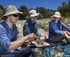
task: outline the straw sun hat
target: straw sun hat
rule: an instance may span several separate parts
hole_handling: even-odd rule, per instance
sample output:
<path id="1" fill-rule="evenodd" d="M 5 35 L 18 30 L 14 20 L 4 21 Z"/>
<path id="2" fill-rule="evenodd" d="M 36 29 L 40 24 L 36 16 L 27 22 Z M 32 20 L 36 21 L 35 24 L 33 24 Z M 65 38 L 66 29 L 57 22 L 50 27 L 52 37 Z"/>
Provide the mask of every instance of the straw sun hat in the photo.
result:
<path id="1" fill-rule="evenodd" d="M 57 17 L 61 18 L 61 16 L 60 12 L 57 11 L 54 13 L 55 14 L 50 17 Z"/>
<path id="2" fill-rule="evenodd" d="M 29 11 L 30 17 L 34 17 L 39 15 L 40 14 L 35 11 L 37 10 L 31 10 Z"/>
<path id="3" fill-rule="evenodd" d="M 15 7 L 17 6 L 11 5 L 5 8 L 6 13 L 2 16 L 7 16 L 13 14 L 19 13 L 22 14 L 22 12 L 18 11 L 19 10 Z"/>

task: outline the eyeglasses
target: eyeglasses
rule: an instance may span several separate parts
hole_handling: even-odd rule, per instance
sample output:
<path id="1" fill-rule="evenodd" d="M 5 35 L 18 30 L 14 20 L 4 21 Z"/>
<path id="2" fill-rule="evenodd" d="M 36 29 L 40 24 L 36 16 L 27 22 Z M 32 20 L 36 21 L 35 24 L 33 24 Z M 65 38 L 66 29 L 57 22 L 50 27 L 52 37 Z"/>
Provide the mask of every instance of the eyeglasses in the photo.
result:
<path id="1" fill-rule="evenodd" d="M 35 17 L 37 17 L 36 15 Z"/>
<path id="2" fill-rule="evenodd" d="M 38 16 L 33 16 L 35 17 L 31 17 L 34 18 Z"/>
<path id="3" fill-rule="evenodd" d="M 12 14 L 12 16 L 17 17 L 18 17 L 20 16 L 16 14 Z"/>

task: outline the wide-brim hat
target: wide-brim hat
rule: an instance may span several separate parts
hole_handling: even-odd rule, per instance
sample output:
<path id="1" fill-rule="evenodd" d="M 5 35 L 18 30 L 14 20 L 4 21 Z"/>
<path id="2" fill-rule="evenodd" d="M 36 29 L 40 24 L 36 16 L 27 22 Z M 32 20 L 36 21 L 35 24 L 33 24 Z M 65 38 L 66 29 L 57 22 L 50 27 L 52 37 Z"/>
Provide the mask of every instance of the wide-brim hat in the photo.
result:
<path id="1" fill-rule="evenodd" d="M 29 13 L 30 14 L 29 17 L 34 17 L 39 15 L 40 14 L 35 11 L 37 10 L 30 10 Z"/>
<path id="2" fill-rule="evenodd" d="M 11 5 L 7 7 L 6 6 L 5 11 L 6 11 L 4 15 L 2 16 L 7 16 L 13 14 L 18 14 L 16 13 L 22 14 L 22 12 L 18 11 L 19 10 L 15 7 L 17 6 Z"/>
<path id="3" fill-rule="evenodd" d="M 61 16 L 60 12 L 57 11 L 54 13 L 55 14 L 50 17 L 56 17 L 61 18 Z"/>

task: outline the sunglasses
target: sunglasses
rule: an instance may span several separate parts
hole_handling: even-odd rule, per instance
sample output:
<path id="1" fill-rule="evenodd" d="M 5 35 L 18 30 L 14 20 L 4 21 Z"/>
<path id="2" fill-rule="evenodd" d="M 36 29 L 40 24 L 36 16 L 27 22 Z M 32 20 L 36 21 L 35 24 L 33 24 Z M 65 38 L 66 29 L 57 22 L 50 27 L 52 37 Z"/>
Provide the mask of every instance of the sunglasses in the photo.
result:
<path id="1" fill-rule="evenodd" d="M 18 17 L 20 16 L 16 14 L 12 14 L 12 16 L 17 17 Z"/>
<path id="2" fill-rule="evenodd" d="M 38 16 L 33 16 L 35 17 L 31 17 L 34 18 Z"/>

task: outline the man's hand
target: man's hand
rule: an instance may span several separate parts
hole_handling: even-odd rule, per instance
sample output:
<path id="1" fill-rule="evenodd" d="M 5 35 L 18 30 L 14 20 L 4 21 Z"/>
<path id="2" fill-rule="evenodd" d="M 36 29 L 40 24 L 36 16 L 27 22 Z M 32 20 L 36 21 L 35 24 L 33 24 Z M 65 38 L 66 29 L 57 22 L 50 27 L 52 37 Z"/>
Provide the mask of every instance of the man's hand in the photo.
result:
<path id="1" fill-rule="evenodd" d="M 38 37 L 33 33 L 30 33 L 32 34 L 27 35 L 28 39 L 34 39 Z"/>

